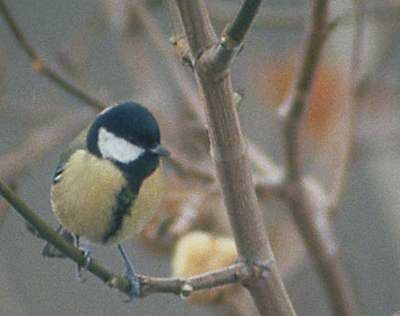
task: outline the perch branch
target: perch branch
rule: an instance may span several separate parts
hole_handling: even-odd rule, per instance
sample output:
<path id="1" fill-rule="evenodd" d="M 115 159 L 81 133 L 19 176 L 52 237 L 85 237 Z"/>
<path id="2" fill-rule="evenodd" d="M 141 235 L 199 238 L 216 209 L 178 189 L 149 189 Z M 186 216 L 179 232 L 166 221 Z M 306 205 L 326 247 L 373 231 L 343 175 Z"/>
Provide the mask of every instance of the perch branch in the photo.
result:
<path id="1" fill-rule="evenodd" d="M 15 19 L 3 0 L 0 0 L 0 12 L 11 30 L 13 35 L 24 51 L 32 61 L 32 66 L 35 71 L 43 75 L 56 84 L 62 89 L 98 110 L 104 109 L 107 105 L 99 99 L 91 95 L 78 86 L 71 83 L 60 75 L 56 70 L 46 64 L 35 48 L 31 45 L 18 25 Z"/>
<path id="2" fill-rule="evenodd" d="M 240 127 L 237 111 L 233 101 L 231 80 L 228 68 L 229 59 L 224 59 L 224 64 L 216 56 L 216 49 L 219 45 L 208 15 L 204 0 L 176 0 L 177 5 L 191 52 L 195 59 L 194 68 L 199 89 L 205 103 L 209 134 L 214 161 L 216 165 L 218 179 L 221 185 L 225 202 L 239 254 L 246 264 L 252 265 L 256 262 L 271 262 L 268 276 L 264 279 L 253 277 L 246 284 L 260 313 L 264 315 L 294 315 L 295 313 L 280 277 L 263 223 L 254 188 L 245 144 Z"/>
<path id="3" fill-rule="evenodd" d="M 312 14 L 310 27 L 306 35 L 305 48 L 299 71 L 292 88 L 290 95 L 280 109 L 280 113 L 283 118 L 283 130 L 287 160 L 286 165 L 286 183 L 291 197 L 289 204 L 298 227 L 309 250 L 317 264 L 318 270 L 331 300 L 331 305 L 337 315 L 353 315 L 355 306 L 350 285 L 344 269 L 341 263 L 334 232 L 329 221 L 326 210 L 320 211 L 301 179 L 302 174 L 299 150 L 299 127 L 306 108 L 315 71 L 326 37 L 328 0 L 313 0 L 312 5 Z"/>
<path id="4" fill-rule="evenodd" d="M 238 262 L 219 270 L 205 273 L 187 278 L 162 278 L 139 275 L 140 282 L 143 290 L 140 297 L 143 297 L 155 293 L 168 293 L 187 296 L 192 292 L 240 282 L 245 282 L 255 275 L 262 278 L 265 274 L 265 271 L 269 272 L 269 262 L 255 263 L 250 267 L 246 264 L 242 262 Z M 16 196 L 14 192 L 0 179 L 0 193 L 26 221 L 30 223 L 34 229 L 38 232 L 39 236 L 52 244 L 60 251 L 75 262 L 81 266 L 85 265 L 86 258 L 80 249 L 65 240 L 31 209 L 26 203 Z M 130 284 L 127 279 L 118 275 L 114 274 L 104 267 L 97 260 L 91 259 L 86 269 L 96 276 L 109 286 L 116 289 L 128 295 L 130 292 Z"/>
<path id="5" fill-rule="evenodd" d="M 56 145 L 62 142 L 70 135 L 78 133 L 93 114 L 88 110 L 80 110 L 78 111 L 73 111 L 72 113 L 62 117 L 62 120 L 58 120 L 47 126 L 41 127 L 31 132 L 26 141 L 14 151 L 0 155 L 0 175 L 13 189 L 16 187 L 17 177 L 29 166 L 36 160 L 43 156 L 47 152 Z M 8 206 L 3 199 L 0 199 L 0 226 L 5 217 L 7 212 Z"/>

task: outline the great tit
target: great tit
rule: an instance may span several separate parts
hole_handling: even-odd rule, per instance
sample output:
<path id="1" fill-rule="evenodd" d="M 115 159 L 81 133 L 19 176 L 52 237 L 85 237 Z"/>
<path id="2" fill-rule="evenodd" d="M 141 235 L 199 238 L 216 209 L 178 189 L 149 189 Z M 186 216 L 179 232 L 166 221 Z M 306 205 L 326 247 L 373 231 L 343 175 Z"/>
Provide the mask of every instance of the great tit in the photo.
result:
<path id="1" fill-rule="evenodd" d="M 51 191 L 51 203 L 53 211 L 64 230 L 68 231 L 75 237 L 75 241 L 79 246 L 79 237 L 83 237 L 90 242 L 106 245 L 117 245 L 126 265 L 127 276 L 132 283 L 132 295 L 140 295 L 140 289 L 137 276 L 122 247 L 121 242 L 140 232 L 151 217 L 157 208 L 163 188 L 163 175 L 160 166 L 160 157 L 169 155 L 169 151 L 160 144 L 160 131 L 158 123 L 150 111 L 141 105 L 133 102 L 127 102 L 109 107 L 99 114 L 92 123 L 71 145 L 66 154 L 62 155 L 54 176 Z"/>

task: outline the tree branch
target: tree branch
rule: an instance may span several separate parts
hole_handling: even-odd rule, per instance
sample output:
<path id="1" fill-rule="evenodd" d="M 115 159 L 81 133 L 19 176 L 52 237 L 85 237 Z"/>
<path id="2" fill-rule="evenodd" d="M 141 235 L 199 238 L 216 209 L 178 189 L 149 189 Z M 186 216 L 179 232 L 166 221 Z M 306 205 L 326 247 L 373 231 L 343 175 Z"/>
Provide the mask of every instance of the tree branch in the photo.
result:
<path id="1" fill-rule="evenodd" d="M 171 53 L 167 43 L 162 37 L 162 30 L 152 15 L 143 3 L 136 3 L 134 9 L 137 17 L 148 32 L 149 38 L 162 57 L 166 62 L 165 64 L 174 80 L 171 80 L 178 85 L 180 93 L 185 100 L 186 111 L 190 111 L 190 116 L 195 118 L 198 122 L 200 128 L 206 128 L 206 119 L 204 114 L 201 110 L 202 106 L 201 102 L 187 74 Z M 256 191 L 264 197 L 282 193 L 278 189 L 282 182 L 282 172 L 281 168 L 275 165 L 251 140 L 247 139 L 246 142 L 248 146 L 250 159 L 256 170 L 262 174 L 263 179 L 256 183 Z M 191 56 L 191 52 L 188 46 L 178 9 L 173 1 L 166 1 L 174 34 L 174 44 L 178 55 L 182 61 L 187 60 L 193 66 L 194 63 Z M 210 174 L 199 169 L 199 167 L 189 165 L 182 157 L 175 155 L 168 161 L 173 165 L 185 173 L 193 175 L 200 179 L 210 181 L 214 181 L 214 174 Z"/>
<path id="2" fill-rule="evenodd" d="M 173 293 L 178 295 L 189 296 L 194 291 L 203 290 L 234 283 L 243 282 L 251 276 L 247 266 L 243 262 L 239 262 L 222 269 L 216 271 L 204 273 L 196 276 L 186 278 L 160 278 L 140 276 L 143 287 L 144 294 L 148 295 L 152 293 Z"/>
<path id="3" fill-rule="evenodd" d="M 292 30 L 298 30 L 303 29 L 306 19 L 307 13 L 303 8 L 296 5 L 286 7 L 272 6 L 267 4 L 262 6 L 259 11 L 257 20 L 255 22 L 255 26 L 259 27 Z M 365 15 L 382 23 L 391 23 L 397 19 L 398 17 L 400 7 L 398 3 L 394 1 L 384 1 L 368 0 L 363 2 L 365 8 L 364 13 Z M 220 1 L 211 1 L 208 6 L 213 19 L 220 23 L 227 23 L 236 12 L 236 2 Z M 347 10 L 342 13 L 341 21 L 346 24 L 352 23 L 351 19 L 353 15 L 352 10 Z"/>
<path id="4" fill-rule="evenodd" d="M 317 263 L 317 267 L 325 286 L 329 293 L 332 307 L 337 315 L 353 315 L 355 306 L 353 299 L 353 294 L 347 277 L 341 262 L 334 232 L 328 217 L 327 206 L 323 210 L 319 209 L 318 204 L 301 179 L 302 174 L 299 150 L 299 127 L 306 108 L 315 71 L 326 37 L 328 0 L 313 0 L 312 5 L 312 15 L 309 29 L 306 35 L 305 48 L 299 71 L 292 88 L 290 95 L 280 109 L 283 120 L 283 130 L 286 153 L 286 183 L 290 197 L 289 204 L 298 227 L 309 250 Z"/>
<path id="5" fill-rule="evenodd" d="M 235 18 L 231 23 L 227 25 L 222 35 L 220 43 L 217 47 L 214 53 L 214 59 L 215 66 L 220 65 L 224 67 L 228 67 L 230 63 L 235 56 L 240 50 L 243 41 L 245 36 L 249 29 L 257 13 L 262 0 L 246 0 L 242 5 L 238 13 Z"/>
<path id="6" fill-rule="evenodd" d="M 20 174 L 34 161 L 39 159 L 47 152 L 55 146 L 61 143 L 69 136 L 71 136 L 80 132 L 93 116 L 92 110 L 86 109 L 84 110 L 75 110 L 61 118 L 57 119 L 46 126 L 43 126 L 30 132 L 24 143 L 17 147 L 11 152 L 0 155 L 0 176 L 8 182 L 11 181 L 15 181 Z"/>
<path id="7" fill-rule="evenodd" d="M 217 38 L 208 16 L 204 1 L 200 0 L 176 0 L 191 52 L 195 59 L 194 68 L 200 92 L 205 103 L 211 146 L 217 170 L 218 179 L 221 185 L 225 202 L 239 253 L 242 259 L 251 266 L 255 263 L 268 261 L 272 262 L 268 275 L 265 279 L 253 277 L 246 284 L 256 304 L 261 315 L 295 315 L 294 311 L 280 277 L 263 223 L 262 216 L 257 202 L 244 140 L 242 134 L 235 105 L 232 96 L 232 86 L 229 72 L 221 71 L 225 67 L 215 67 L 215 48 L 217 44 Z"/>
<path id="8" fill-rule="evenodd" d="M 162 278 L 139 275 L 139 277 L 142 287 L 141 297 L 156 293 L 169 293 L 178 295 L 189 296 L 192 292 L 216 287 L 233 283 L 244 282 L 254 276 L 263 277 L 265 271 L 269 271 L 269 262 L 257 263 L 250 267 L 241 261 L 219 270 L 205 273 L 187 278 Z M 87 260 L 81 250 L 65 240 L 45 222 L 23 201 L 15 195 L 13 191 L 0 179 L 0 193 L 26 221 L 30 223 L 34 229 L 38 232 L 39 236 L 52 244 L 60 251 L 79 265 L 84 266 Z M 86 269 L 96 276 L 109 286 L 116 289 L 128 295 L 130 292 L 130 284 L 127 279 L 118 275 L 114 274 L 101 265 L 97 260 L 91 259 Z"/>
<path id="9" fill-rule="evenodd" d="M 261 0 L 246 0 L 242 5 L 237 15 L 233 21 L 226 27 L 224 32 L 224 36 L 227 42 L 228 43 L 232 43 L 236 46 L 242 42 L 252 23 L 258 11 L 259 7 L 261 3 Z M 227 46 L 232 46 L 231 44 Z"/>
<path id="10" fill-rule="evenodd" d="M 0 0 L 0 11 L 18 43 L 20 44 L 24 51 L 32 61 L 32 65 L 33 69 L 55 83 L 62 89 L 98 110 L 104 109 L 107 105 L 99 99 L 89 94 L 78 86 L 71 83 L 64 78 L 55 70 L 45 63 L 33 46 L 29 42 L 19 27 L 16 21 L 7 7 L 3 0 Z"/>
<path id="11" fill-rule="evenodd" d="M 286 144 L 287 154 L 286 169 L 288 182 L 298 182 L 300 170 L 298 158 L 298 131 L 301 118 L 305 110 L 310 92 L 312 81 L 322 48 L 326 38 L 325 31 L 327 24 L 327 10 L 328 0 L 314 0 L 312 3 L 312 16 L 305 42 L 305 48 L 298 73 L 288 98 L 282 105 L 279 113 L 282 117 L 284 122 L 284 139 Z"/>
<path id="12" fill-rule="evenodd" d="M 66 241 L 55 231 L 42 220 L 26 203 L 17 197 L 14 193 L 4 182 L 0 180 L 0 193 L 13 207 L 23 218 L 31 224 L 34 229 L 36 229 L 40 236 L 54 245 L 59 250 L 78 264 L 82 266 L 85 264 L 85 258 L 82 251 Z M 110 285 L 112 280 L 114 287 L 125 293 L 129 293 L 129 282 L 125 279 L 114 275 L 103 267 L 95 260 L 91 260 L 88 266 L 88 270 L 97 276 L 104 282 Z"/>
<path id="13" fill-rule="evenodd" d="M 350 165 L 353 133 L 354 127 L 354 113 L 356 106 L 359 101 L 359 95 L 358 93 L 361 79 L 360 76 L 361 58 L 362 54 L 365 24 L 365 5 L 363 1 L 357 0 L 353 0 L 354 31 L 352 52 L 349 75 L 350 79 L 348 107 L 349 117 L 349 124 L 347 132 L 343 137 L 344 140 L 343 151 L 339 157 L 340 161 L 339 166 L 333 176 L 330 193 L 330 205 L 333 214 L 338 209 L 341 201 L 345 186 L 348 172 Z"/>

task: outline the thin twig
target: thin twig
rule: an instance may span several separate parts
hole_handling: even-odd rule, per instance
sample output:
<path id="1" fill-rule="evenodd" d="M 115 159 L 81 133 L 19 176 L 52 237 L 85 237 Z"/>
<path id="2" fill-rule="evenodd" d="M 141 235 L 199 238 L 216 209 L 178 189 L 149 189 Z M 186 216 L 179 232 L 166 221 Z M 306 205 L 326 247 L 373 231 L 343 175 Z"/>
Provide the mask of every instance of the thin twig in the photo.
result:
<path id="1" fill-rule="evenodd" d="M 15 195 L 15 194 L 4 182 L 0 180 L 0 193 L 27 222 L 29 222 L 42 238 L 50 242 L 67 256 L 81 266 L 85 265 L 86 260 L 83 252 L 66 241 L 55 231 L 23 201 Z M 112 285 L 116 288 L 125 293 L 129 293 L 130 286 L 128 280 L 117 276 L 113 274 L 100 265 L 96 260 L 91 260 L 88 266 L 88 270 L 94 274 L 107 284 L 111 285 L 110 281 L 113 281 Z"/>
<path id="2" fill-rule="evenodd" d="M 206 129 L 206 121 L 201 102 L 194 87 L 190 82 L 190 78 L 170 52 L 171 51 L 167 43 L 162 37 L 162 31 L 157 22 L 148 10 L 142 3 L 134 5 L 136 16 L 143 24 L 151 41 L 165 62 L 170 74 L 173 78 L 173 82 L 177 84 L 180 92 L 185 100 L 186 111 L 199 122 L 199 128 Z M 250 140 L 246 140 L 248 147 L 250 159 L 256 170 L 265 178 L 256 184 L 257 192 L 262 193 L 264 197 L 269 196 L 278 192 L 277 188 L 282 179 L 282 172 L 281 168 L 277 166 Z M 187 47 L 187 41 L 183 30 L 179 22 L 180 18 L 177 14 L 176 10 L 176 5 L 171 1 L 166 1 L 167 6 L 174 32 L 175 44 L 178 55 L 182 60 L 183 56 L 179 53 L 180 49 L 177 46 Z M 180 155 L 173 156 L 170 162 L 176 167 L 187 174 L 196 175 L 200 178 L 211 181 L 210 175 L 194 166 L 189 166 Z M 191 56 L 191 51 L 186 52 Z"/>
<path id="3" fill-rule="evenodd" d="M 227 25 L 222 35 L 220 43 L 217 47 L 215 52 L 213 52 L 214 58 L 215 67 L 221 65 L 224 67 L 228 67 L 230 63 L 235 56 L 239 51 L 245 36 L 249 29 L 259 9 L 262 0 L 248 0 L 244 1 L 238 13 L 235 18 L 231 23 Z"/>
<path id="4" fill-rule="evenodd" d="M 224 32 L 224 35 L 227 41 L 230 42 L 241 43 L 249 29 L 258 11 L 262 0 L 248 0 L 243 3 L 240 10 L 235 18 L 226 28 Z"/>
<path id="5" fill-rule="evenodd" d="M 33 162 L 37 160 L 55 146 L 61 143 L 69 136 L 77 133 L 81 130 L 92 115 L 91 111 L 87 110 L 79 110 L 79 113 L 75 111 L 67 115 L 62 117 L 62 120 L 57 120 L 49 125 L 41 127 L 31 132 L 29 136 L 23 144 L 11 152 L 0 155 L 0 176 L 14 189 L 16 186 L 18 176 L 26 170 Z M 8 208 L 8 204 L 2 199 L 0 199 L 0 224 L 4 221 Z"/>
<path id="6" fill-rule="evenodd" d="M 185 101 L 186 111 L 192 117 L 204 124 L 205 120 L 204 115 L 201 115 L 199 110 L 195 108 L 199 105 L 198 95 L 192 82 L 185 73 L 181 66 L 172 53 L 170 46 L 162 35 L 163 33 L 155 18 L 151 15 L 145 5 L 140 2 L 134 6 L 136 16 L 147 31 L 148 37 L 155 48 L 162 56 L 164 62 L 163 64 L 174 77 L 171 81 L 176 84 Z M 176 38 L 182 37 L 181 33 L 175 33 L 174 45 L 178 46 L 186 42 L 185 41 L 181 41 Z M 178 24 L 173 24 L 176 32 L 180 32 Z M 191 61 L 191 57 L 186 57 Z M 171 7 L 171 13 L 174 8 Z"/>
<path id="7" fill-rule="evenodd" d="M 182 156 L 184 155 L 177 155 L 175 154 L 165 158 L 165 159 L 181 173 L 187 176 L 189 176 L 197 179 L 198 180 L 202 180 L 206 182 L 214 182 L 215 180 L 215 175 L 210 172 L 199 166 L 195 165 L 190 161 L 189 161 Z M 174 153 L 176 152 L 175 150 Z"/>
<path id="8" fill-rule="evenodd" d="M 250 267 L 242 262 L 238 262 L 219 270 L 205 273 L 187 278 L 162 278 L 139 275 L 139 277 L 142 287 L 141 297 L 155 293 L 168 293 L 187 296 L 195 291 L 212 288 L 224 285 L 241 282 L 245 282 L 251 277 L 255 275 L 262 277 L 256 273 L 262 274 L 264 270 L 269 270 L 268 261 L 261 265 L 257 263 Z M 86 265 L 86 259 L 82 251 L 70 243 L 65 240 L 32 210 L 26 203 L 16 196 L 14 192 L 0 179 L 0 193 L 26 221 L 30 223 L 34 229 L 38 232 L 39 236 L 52 244 L 60 251 L 75 262 L 81 266 Z M 86 269 L 96 276 L 109 286 L 116 289 L 126 294 L 130 294 L 130 284 L 127 279 L 118 275 L 114 274 L 104 267 L 96 259 L 91 259 Z"/>
<path id="9" fill-rule="evenodd" d="M 99 99 L 89 94 L 89 93 L 78 86 L 73 84 L 65 79 L 56 71 L 44 62 L 39 54 L 26 38 L 24 34 L 19 27 L 15 19 L 7 7 L 3 0 L 0 0 L 0 11 L 17 41 L 20 44 L 24 51 L 32 61 L 32 66 L 34 70 L 46 77 L 56 84 L 62 89 L 98 110 L 104 109 L 108 105 Z"/>
<path id="10" fill-rule="evenodd" d="M 289 7 L 281 6 L 283 7 L 262 5 L 258 17 L 255 22 L 255 26 L 260 27 L 284 29 L 294 29 L 297 31 L 303 29 L 306 20 L 307 12 L 301 7 L 294 5 Z M 362 1 L 365 5 L 365 15 L 376 20 L 381 23 L 392 23 L 398 20 L 400 6 L 398 2 L 389 0 L 390 1 L 379 1 L 373 0 L 371 1 Z M 225 23 L 231 19 L 231 17 L 235 15 L 236 9 L 236 2 L 228 1 L 209 1 L 209 10 L 213 19 L 221 23 Z M 349 18 L 353 16 L 352 10 L 347 10 L 342 13 L 343 18 L 341 18 L 342 22 L 346 25 L 353 22 Z"/>
<path id="11" fill-rule="evenodd" d="M 299 182 L 300 164 L 298 150 L 299 146 L 298 131 L 301 118 L 305 110 L 310 92 L 312 81 L 322 48 L 326 38 L 325 33 L 327 22 L 327 0 L 314 0 L 312 3 L 312 17 L 306 39 L 304 54 L 300 64 L 300 68 L 297 76 L 295 80 L 288 98 L 283 104 L 280 109 L 280 114 L 284 121 L 284 134 L 287 152 L 286 159 L 287 157 L 286 165 L 287 179 L 291 182 Z"/>
<path id="12" fill-rule="evenodd" d="M 9 211 L 9 204 L 6 199 L 5 199 L 1 197 L 0 200 L 0 228 L 5 221 Z M 15 181 L 12 180 L 10 181 L 7 180 L 7 183 L 12 190 L 16 190 L 17 188 Z"/>
<path id="13" fill-rule="evenodd" d="M 286 182 L 290 198 L 289 204 L 297 225 L 310 252 L 316 261 L 318 270 L 331 299 L 331 305 L 337 315 L 353 315 L 355 306 L 350 285 L 339 256 L 335 235 L 325 209 L 321 210 L 302 181 L 302 174 L 299 150 L 299 131 L 300 123 L 306 108 L 315 71 L 326 37 L 328 0 L 313 0 L 312 5 L 312 13 L 311 22 L 305 42 L 305 49 L 298 74 L 294 82 L 290 95 L 280 109 L 283 120 L 283 130 L 286 153 Z"/>
<path id="14" fill-rule="evenodd" d="M 36 129 L 31 132 L 24 143 L 11 152 L 0 155 L 0 176 L 7 181 L 15 181 L 22 172 L 36 160 L 40 159 L 43 155 L 55 146 L 62 143 L 67 137 L 78 134 L 85 126 L 93 116 L 93 113 L 88 109 L 83 110 L 77 110 L 54 121 L 50 124 Z"/>
<path id="15" fill-rule="evenodd" d="M 144 294 L 147 295 L 153 293 L 173 293 L 179 295 L 186 295 L 181 291 L 185 286 L 189 286 L 190 291 L 195 291 L 208 289 L 229 284 L 237 283 L 241 281 L 245 281 L 250 275 L 246 265 L 241 262 L 239 262 L 222 269 L 216 271 L 204 273 L 196 276 L 186 278 L 163 278 L 147 277 L 141 276 Z"/>
<path id="16" fill-rule="evenodd" d="M 200 92 L 203 96 L 209 129 L 210 141 L 218 176 L 239 254 L 246 263 L 251 265 L 258 261 L 262 262 L 271 261 L 270 270 L 265 279 L 253 278 L 246 284 L 261 315 L 294 315 L 295 313 L 280 277 L 263 223 L 262 216 L 257 201 L 251 174 L 250 165 L 246 151 L 246 146 L 241 131 L 236 108 L 233 101 L 232 88 L 229 72 L 225 72 L 226 64 L 215 65 L 215 48 L 218 43 L 203 0 L 176 0 L 177 5 L 191 52 L 195 59 L 194 68 Z"/>
<path id="17" fill-rule="evenodd" d="M 343 153 L 337 156 L 340 161 L 339 166 L 334 173 L 330 193 L 330 207 L 335 213 L 335 209 L 338 209 L 342 198 L 351 161 L 351 154 L 354 125 L 354 112 L 359 101 L 359 94 L 358 94 L 360 82 L 360 71 L 365 25 L 365 5 L 363 1 L 357 0 L 353 0 L 354 27 L 353 44 L 349 76 L 349 102 L 347 110 L 348 112 L 348 120 L 347 133 L 342 137 L 345 144 L 343 144 Z"/>

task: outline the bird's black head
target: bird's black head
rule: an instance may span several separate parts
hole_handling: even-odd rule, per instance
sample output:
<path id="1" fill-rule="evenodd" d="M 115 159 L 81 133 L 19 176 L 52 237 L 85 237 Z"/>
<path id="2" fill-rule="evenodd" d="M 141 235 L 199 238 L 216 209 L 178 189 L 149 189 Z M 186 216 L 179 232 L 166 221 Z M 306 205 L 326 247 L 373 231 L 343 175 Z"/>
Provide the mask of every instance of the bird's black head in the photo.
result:
<path id="1" fill-rule="evenodd" d="M 159 156 L 168 155 L 168 151 L 160 145 L 160 132 L 158 124 L 153 115 L 144 107 L 139 104 L 132 102 L 125 102 L 108 108 L 98 115 L 89 129 L 87 137 L 87 147 L 89 152 L 101 158 L 110 160 L 123 170 L 130 181 L 137 181 L 141 182 L 156 169 L 159 163 Z"/>

